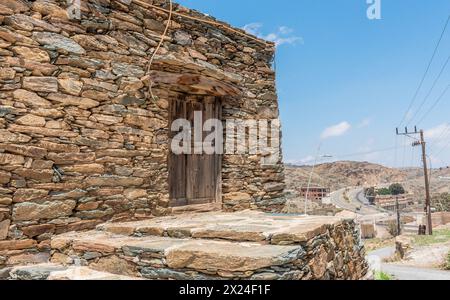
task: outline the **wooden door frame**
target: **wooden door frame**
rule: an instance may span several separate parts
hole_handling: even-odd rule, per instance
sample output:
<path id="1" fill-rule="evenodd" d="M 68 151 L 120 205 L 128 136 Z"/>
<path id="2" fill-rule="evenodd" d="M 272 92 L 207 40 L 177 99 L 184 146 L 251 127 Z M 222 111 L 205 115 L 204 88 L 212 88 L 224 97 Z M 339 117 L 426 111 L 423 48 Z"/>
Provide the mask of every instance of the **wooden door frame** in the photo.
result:
<path id="1" fill-rule="evenodd" d="M 204 211 L 221 210 L 223 201 L 222 194 L 222 186 L 223 180 L 222 176 L 223 158 L 223 154 L 215 154 L 216 160 L 215 167 L 217 168 L 216 172 L 216 177 L 215 186 L 216 188 L 214 200 L 210 203 L 200 204 L 189 204 L 189 199 L 186 199 L 187 205 L 178 205 L 175 200 L 171 199 L 171 164 L 171 159 L 172 155 L 169 144 L 169 152 L 167 160 L 168 172 L 168 178 L 169 206 L 173 211 L 175 213 L 182 213 L 192 211 Z M 218 112 L 219 119 L 223 122 L 222 112 L 223 106 L 223 101 L 222 97 L 203 95 L 198 95 L 204 98 L 214 98 Z M 170 127 L 173 121 L 172 116 L 172 106 L 175 100 L 181 100 L 179 99 L 169 99 L 169 114 L 168 118 L 169 124 L 169 142 L 171 144 L 172 136 L 171 129 Z M 182 94 L 183 101 L 187 101 L 186 98 L 190 94 Z"/>

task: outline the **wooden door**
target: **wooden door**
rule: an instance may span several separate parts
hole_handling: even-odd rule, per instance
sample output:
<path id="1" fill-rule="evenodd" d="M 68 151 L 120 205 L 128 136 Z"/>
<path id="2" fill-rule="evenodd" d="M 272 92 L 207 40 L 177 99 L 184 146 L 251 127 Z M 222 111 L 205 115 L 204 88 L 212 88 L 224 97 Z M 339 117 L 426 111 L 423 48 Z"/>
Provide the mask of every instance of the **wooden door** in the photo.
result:
<path id="1" fill-rule="evenodd" d="M 174 120 L 182 118 L 191 122 L 192 150 L 192 154 L 175 155 L 171 152 L 169 156 L 169 183 L 171 207 L 211 203 L 218 202 L 221 197 L 220 193 L 221 181 L 221 155 L 217 154 L 211 155 L 203 154 L 194 154 L 194 147 L 200 146 L 194 144 L 194 112 L 201 112 L 203 123 L 209 119 L 221 119 L 221 104 L 218 98 L 212 97 L 185 96 L 170 101 L 170 125 Z M 171 132 L 171 140 L 178 132 Z M 203 132 L 203 138 L 210 133 L 208 132 Z"/>

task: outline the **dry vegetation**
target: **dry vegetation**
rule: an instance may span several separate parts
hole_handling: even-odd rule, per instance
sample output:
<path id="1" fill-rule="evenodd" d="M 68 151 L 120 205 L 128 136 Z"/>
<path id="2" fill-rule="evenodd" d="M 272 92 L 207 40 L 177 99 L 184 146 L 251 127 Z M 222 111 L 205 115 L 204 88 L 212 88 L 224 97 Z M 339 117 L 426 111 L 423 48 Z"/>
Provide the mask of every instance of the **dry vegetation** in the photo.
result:
<path id="1" fill-rule="evenodd" d="M 329 187 L 333 190 L 337 190 L 342 188 L 354 186 L 367 186 L 392 183 L 393 182 L 403 182 L 407 177 L 407 173 L 396 169 L 387 168 L 383 166 L 366 162 L 359 162 L 343 161 L 341 162 L 327 163 L 316 166 L 313 177 L 312 184 L 316 186 L 324 186 Z M 286 166 L 286 178 L 288 189 L 295 190 L 303 186 L 307 186 L 307 184 L 311 170 L 311 166 Z"/>

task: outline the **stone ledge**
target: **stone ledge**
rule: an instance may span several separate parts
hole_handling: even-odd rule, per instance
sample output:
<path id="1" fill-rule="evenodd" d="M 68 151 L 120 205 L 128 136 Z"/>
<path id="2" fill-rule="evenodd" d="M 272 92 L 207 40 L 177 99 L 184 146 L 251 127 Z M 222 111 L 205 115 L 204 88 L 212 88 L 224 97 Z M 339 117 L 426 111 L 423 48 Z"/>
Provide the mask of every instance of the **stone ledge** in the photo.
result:
<path id="1" fill-rule="evenodd" d="M 53 238 L 51 244 L 51 261 L 58 264 L 87 266 L 98 271 L 121 275 L 151 279 L 197 280 L 212 279 L 304 280 L 313 279 L 362 279 L 367 273 L 367 265 L 356 225 L 353 221 L 327 217 L 309 217 L 269 214 L 251 211 L 234 213 L 209 213 L 164 217 L 144 221 L 114 224 L 110 223 L 100 225 L 95 231 L 66 233 Z"/>
<path id="2" fill-rule="evenodd" d="M 216 239 L 245 242 L 246 241 L 280 245 L 298 244 L 306 241 L 318 235 L 325 233 L 329 227 L 341 224 L 344 220 L 340 218 L 332 217 L 311 217 L 269 214 L 253 211 L 246 211 L 235 213 L 228 213 L 218 212 L 198 214 L 191 214 L 153 219 L 135 222 L 102 224 L 96 229 L 118 234 L 140 236 L 166 236 L 175 238 Z"/>
<path id="3" fill-rule="evenodd" d="M 169 268 L 178 269 L 190 269 L 200 271 L 211 271 L 240 272 L 253 271 L 269 267 L 288 264 L 299 258 L 303 251 L 301 247 L 288 246 L 265 245 L 254 243 L 239 243 L 222 241 L 182 239 L 177 239 L 162 237 L 147 237 L 143 238 L 122 236 L 104 232 L 91 231 L 91 232 L 64 234 L 53 239 L 51 244 L 52 249 L 64 252 L 89 253 L 100 253 L 104 255 L 112 255 L 117 254 L 132 258 L 144 255 L 157 256 L 162 257 Z"/>
<path id="4" fill-rule="evenodd" d="M 17 280 L 142 280 L 142 278 L 119 275 L 94 270 L 87 267 L 77 266 L 66 267 L 61 265 L 47 263 L 45 264 L 41 264 L 29 266 L 20 266 L 9 269 L 9 275 L 8 279 Z"/>

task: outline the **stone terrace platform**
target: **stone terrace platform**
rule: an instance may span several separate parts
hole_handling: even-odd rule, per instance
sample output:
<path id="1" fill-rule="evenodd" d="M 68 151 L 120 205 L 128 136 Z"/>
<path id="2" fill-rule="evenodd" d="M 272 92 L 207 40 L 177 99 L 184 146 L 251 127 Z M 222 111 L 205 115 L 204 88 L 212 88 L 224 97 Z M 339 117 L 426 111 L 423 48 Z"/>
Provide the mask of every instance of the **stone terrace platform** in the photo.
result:
<path id="1" fill-rule="evenodd" d="M 239 279 L 262 280 L 287 279 L 291 280 L 322 279 L 363 279 L 367 272 L 364 249 L 360 244 L 359 231 L 353 221 L 334 217 L 312 217 L 268 214 L 254 211 L 246 211 L 234 213 L 212 212 L 180 215 L 126 223 L 107 223 L 99 225 L 96 230 L 81 232 L 71 232 L 53 237 L 51 244 L 51 260 L 45 264 L 14 267 L 8 271 L 9 279 L 96 279 L 115 280 L 148 279 L 200 280 L 211 279 Z"/>

